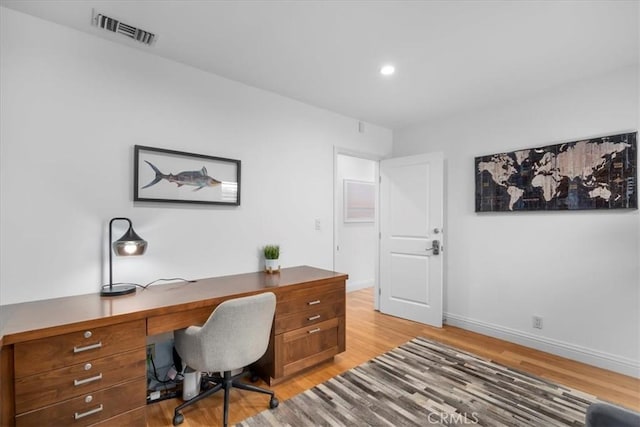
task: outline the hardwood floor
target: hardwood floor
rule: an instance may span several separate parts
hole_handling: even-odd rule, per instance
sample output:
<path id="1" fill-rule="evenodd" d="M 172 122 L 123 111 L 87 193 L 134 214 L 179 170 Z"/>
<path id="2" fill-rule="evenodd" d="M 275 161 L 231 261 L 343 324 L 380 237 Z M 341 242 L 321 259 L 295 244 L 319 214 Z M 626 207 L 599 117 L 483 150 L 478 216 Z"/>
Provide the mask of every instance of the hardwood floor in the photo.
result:
<path id="1" fill-rule="evenodd" d="M 372 289 L 365 289 L 347 294 L 347 325 L 346 330 L 347 350 L 331 361 L 314 368 L 303 374 L 272 387 L 281 402 L 393 348 L 417 336 L 424 336 L 463 349 L 505 365 L 516 368 L 596 396 L 601 399 L 640 411 L 640 380 L 497 339 L 449 326 L 440 329 L 381 314 L 373 310 L 373 298 Z M 184 410 L 184 427 L 205 426 L 218 426 L 222 424 L 222 393 L 212 396 Z M 268 408 L 269 396 L 233 389 L 230 401 L 229 420 L 231 425 Z M 172 426 L 173 410 L 182 400 L 172 399 L 147 406 L 147 426 Z M 266 386 L 260 381 L 258 386 Z"/>

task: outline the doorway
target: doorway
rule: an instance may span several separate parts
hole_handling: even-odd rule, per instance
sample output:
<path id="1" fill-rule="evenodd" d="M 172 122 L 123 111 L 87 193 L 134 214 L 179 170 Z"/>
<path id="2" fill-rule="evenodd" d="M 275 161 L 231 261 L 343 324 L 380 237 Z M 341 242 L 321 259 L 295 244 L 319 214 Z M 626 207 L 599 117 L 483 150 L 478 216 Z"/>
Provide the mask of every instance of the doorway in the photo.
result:
<path id="1" fill-rule="evenodd" d="M 423 154 L 383 160 L 375 156 L 353 152 L 335 147 L 334 154 L 334 270 L 349 274 L 346 292 L 370 287 L 374 287 L 374 309 L 387 314 L 412 320 L 438 327 L 442 326 L 443 300 L 443 260 L 442 249 L 443 237 L 444 162 L 442 153 Z M 363 191 L 367 187 L 374 192 L 373 200 L 363 204 L 361 199 L 349 200 L 354 187 Z"/>
<path id="2" fill-rule="evenodd" d="M 374 156 L 336 148 L 334 160 L 334 271 L 348 273 L 347 292 L 370 287 L 375 287 L 377 283 L 379 243 L 378 234 L 379 229 L 378 220 L 378 191 L 379 159 Z"/>

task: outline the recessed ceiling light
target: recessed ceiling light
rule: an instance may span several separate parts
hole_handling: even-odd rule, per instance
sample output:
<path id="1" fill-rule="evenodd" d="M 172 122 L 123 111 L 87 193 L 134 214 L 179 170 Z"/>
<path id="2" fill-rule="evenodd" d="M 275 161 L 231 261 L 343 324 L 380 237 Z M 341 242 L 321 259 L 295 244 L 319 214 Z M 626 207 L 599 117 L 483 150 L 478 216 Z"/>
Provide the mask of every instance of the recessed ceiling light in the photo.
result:
<path id="1" fill-rule="evenodd" d="M 395 72 L 395 68 L 393 65 L 389 64 L 385 65 L 383 65 L 380 70 L 380 73 L 385 76 L 389 76 L 394 74 Z"/>

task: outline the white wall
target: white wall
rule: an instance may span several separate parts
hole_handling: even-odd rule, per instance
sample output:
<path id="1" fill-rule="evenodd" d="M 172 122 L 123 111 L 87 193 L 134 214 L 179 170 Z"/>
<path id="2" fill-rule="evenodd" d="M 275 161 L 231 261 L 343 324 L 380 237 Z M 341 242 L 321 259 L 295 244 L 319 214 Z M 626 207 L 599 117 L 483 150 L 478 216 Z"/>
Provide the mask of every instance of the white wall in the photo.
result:
<path id="1" fill-rule="evenodd" d="M 524 101 L 463 113 L 394 132 L 394 155 L 399 156 L 440 150 L 445 153 L 446 211 L 445 237 L 446 259 L 445 311 L 448 323 L 460 326 L 633 375 L 640 376 L 640 307 L 638 253 L 639 215 L 637 210 L 476 214 L 474 210 L 474 157 L 489 154 L 629 131 L 638 129 L 638 68 L 627 68 L 593 79 L 566 85 Z M 543 316 L 543 331 L 532 329 L 532 315 Z"/>
<path id="2" fill-rule="evenodd" d="M 358 133 L 358 121 L 237 83 L 2 7 L 0 43 L 0 105 L 2 126 L 0 132 L 0 304 L 96 292 L 106 280 L 107 223 L 114 216 L 131 217 L 136 231 L 150 243 L 146 256 L 115 259 L 114 280 L 145 283 L 158 278 L 176 277 L 195 278 L 260 270 L 259 248 L 266 243 L 280 243 L 282 267 L 306 264 L 329 269 L 333 268 L 333 145 L 385 155 L 391 152 L 391 131 L 368 124 L 366 134 Z M 240 207 L 222 207 L 140 203 L 132 202 L 133 146 L 138 144 L 242 160 L 242 198 Z M 316 217 L 327 226 L 315 231 Z"/>
<path id="3" fill-rule="evenodd" d="M 377 172 L 377 162 L 372 160 L 338 153 L 336 161 L 336 176 L 337 180 L 335 189 L 336 195 L 335 201 L 336 209 L 336 244 L 339 248 L 335 255 L 335 270 L 348 272 L 347 291 L 352 291 L 368 287 L 375 286 L 376 260 L 378 254 L 376 242 L 377 238 L 376 232 L 377 227 L 375 222 L 344 222 L 344 180 L 352 180 L 375 183 Z"/>

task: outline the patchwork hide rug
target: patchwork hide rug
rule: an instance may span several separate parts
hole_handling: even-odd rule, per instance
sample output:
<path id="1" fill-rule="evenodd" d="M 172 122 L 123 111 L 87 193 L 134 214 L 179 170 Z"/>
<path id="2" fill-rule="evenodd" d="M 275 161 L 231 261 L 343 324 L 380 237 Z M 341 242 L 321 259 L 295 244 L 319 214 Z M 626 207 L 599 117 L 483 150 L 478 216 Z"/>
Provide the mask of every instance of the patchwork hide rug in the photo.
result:
<path id="1" fill-rule="evenodd" d="M 587 394 L 484 359 L 467 352 L 423 338 L 415 338 L 407 343 L 281 403 L 277 409 L 264 411 L 236 425 L 240 427 L 290 426 L 294 427 L 321 426 L 407 426 L 456 425 L 503 426 L 584 426 L 586 409 L 597 398 Z"/>

